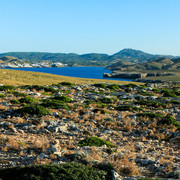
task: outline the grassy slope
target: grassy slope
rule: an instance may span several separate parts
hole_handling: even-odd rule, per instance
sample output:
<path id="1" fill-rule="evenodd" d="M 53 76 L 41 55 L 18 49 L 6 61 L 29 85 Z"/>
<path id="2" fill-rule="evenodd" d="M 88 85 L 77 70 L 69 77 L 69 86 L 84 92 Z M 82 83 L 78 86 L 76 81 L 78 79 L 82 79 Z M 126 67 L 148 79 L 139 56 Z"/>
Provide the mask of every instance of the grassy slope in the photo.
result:
<path id="1" fill-rule="evenodd" d="M 126 81 L 116 81 L 112 80 L 96 79 L 91 79 L 79 78 L 71 77 L 56 75 L 49 74 L 45 73 L 31 72 L 14 70 L 0 69 L 0 84 L 9 85 L 49 85 L 59 83 L 65 81 L 75 83 L 105 83 L 124 84 L 128 84 L 132 82 Z M 143 84 L 141 83 L 134 83 L 137 84 Z"/>
<path id="2" fill-rule="evenodd" d="M 146 79 L 159 80 L 170 81 L 175 82 L 180 81 L 180 72 L 178 71 L 146 71 L 144 72 L 151 73 L 149 72 L 154 72 L 159 73 L 157 72 L 165 73 L 163 72 L 175 74 L 174 76 L 162 76 L 150 77 L 144 78 Z"/>
<path id="3" fill-rule="evenodd" d="M 146 79 L 157 80 L 170 81 L 175 82 L 180 81 L 180 73 L 178 72 L 171 72 L 177 74 L 174 76 L 164 76 L 150 77 L 144 78 Z"/>

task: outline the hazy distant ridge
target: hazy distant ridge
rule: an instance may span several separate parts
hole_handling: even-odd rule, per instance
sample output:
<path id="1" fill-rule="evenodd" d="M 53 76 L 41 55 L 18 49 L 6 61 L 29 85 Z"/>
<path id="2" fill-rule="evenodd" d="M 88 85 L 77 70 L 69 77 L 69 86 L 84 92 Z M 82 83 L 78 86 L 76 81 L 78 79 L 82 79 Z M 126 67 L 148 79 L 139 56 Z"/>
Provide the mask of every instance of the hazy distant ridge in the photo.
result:
<path id="1" fill-rule="evenodd" d="M 77 64 L 78 65 L 101 65 L 101 66 L 105 65 L 105 66 L 118 61 L 121 60 L 129 62 L 136 63 L 148 62 L 152 60 L 156 59 L 160 57 L 165 57 L 170 59 L 174 58 L 174 56 L 168 55 L 155 55 L 143 52 L 143 51 L 131 49 L 124 49 L 112 55 L 96 53 L 83 54 L 81 55 L 74 53 L 57 53 L 37 52 L 14 52 L 2 53 L 1 52 L 0 57 L 8 56 L 12 56 L 15 57 L 19 59 L 26 60 L 33 62 L 41 61 L 44 60 L 53 62 L 57 62 L 59 61 L 66 64 L 71 65 Z"/>

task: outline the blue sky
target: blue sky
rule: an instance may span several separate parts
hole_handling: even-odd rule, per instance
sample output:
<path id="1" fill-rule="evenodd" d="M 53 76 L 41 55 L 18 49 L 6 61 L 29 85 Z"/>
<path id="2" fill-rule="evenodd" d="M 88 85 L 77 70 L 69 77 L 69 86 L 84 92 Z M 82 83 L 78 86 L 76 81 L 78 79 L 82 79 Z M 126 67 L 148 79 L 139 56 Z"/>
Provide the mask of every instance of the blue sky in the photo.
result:
<path id="1" fill-rule="evenodd" d="M 125 48 L 132 48 L 155 54 L 165 54 L 180 55 L 180 0 L 0 0 L 0 53 L 6 52 L 25 51 L 31 52 L 29 51 L 76 53 L 80 54 L 93 52 L 102 53 L 113 54 Z"/>

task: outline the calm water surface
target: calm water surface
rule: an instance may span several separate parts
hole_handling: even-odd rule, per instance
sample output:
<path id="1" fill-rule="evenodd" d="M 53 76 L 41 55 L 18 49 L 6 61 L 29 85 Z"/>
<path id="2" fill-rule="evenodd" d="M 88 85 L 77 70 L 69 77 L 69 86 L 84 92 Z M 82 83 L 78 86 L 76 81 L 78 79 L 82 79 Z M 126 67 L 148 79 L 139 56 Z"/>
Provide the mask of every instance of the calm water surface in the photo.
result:
<path id="1" fill-rule="evenodd" d="M 7 68 L 9 69 L 20 70 L 27 71 L 40 72 L 53 74 L 66 76 L 77 77 L 84 78 L 101 79 L 106 79 L 108 78 L 103 78 L 103 73 L 109 73 L 113 72 L 104 68 L 106 67 L 60 67 L 54 68 L 54 67 L 52 68 Z M 133 80 L 125 79 L 109 78 L 107 79 L 113 80 L 130 81 L 132 81 Z"/>

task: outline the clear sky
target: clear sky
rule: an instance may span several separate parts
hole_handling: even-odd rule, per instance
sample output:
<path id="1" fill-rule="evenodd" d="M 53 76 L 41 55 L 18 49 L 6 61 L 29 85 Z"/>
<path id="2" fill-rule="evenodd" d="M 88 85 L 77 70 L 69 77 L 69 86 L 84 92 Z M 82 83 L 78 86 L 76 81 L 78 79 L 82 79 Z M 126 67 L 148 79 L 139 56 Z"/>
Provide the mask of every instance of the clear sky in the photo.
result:
<path id="1" fill-rule="evenodd" d="M 180 0 L 0 0 L 0 53 L 7 52 L 25 51 L 46 52 L 53 52 L 76 53 L 80 54 L 93 52 L 102 53 L 113 54 L 125 48 L 132 48 L 155 54 L 165 54 L 180 55 Z"/>

